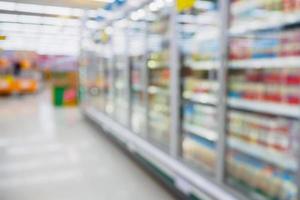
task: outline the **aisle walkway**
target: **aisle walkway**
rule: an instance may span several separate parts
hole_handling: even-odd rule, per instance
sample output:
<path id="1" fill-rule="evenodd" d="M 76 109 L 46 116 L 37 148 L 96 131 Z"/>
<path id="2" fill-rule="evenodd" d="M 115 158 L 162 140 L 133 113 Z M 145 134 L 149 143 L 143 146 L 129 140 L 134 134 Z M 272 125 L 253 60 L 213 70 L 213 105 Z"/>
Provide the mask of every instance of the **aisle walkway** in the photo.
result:
<path id="1" fill-rule="evenodd" d="M 55 109 L 50 106 L 48 94 L 44 94 L 34 97 L 26 97 L 19 99 L 0 99 L 0 200 L 142 200 L 169 200 L 173 198 L 119 150 L 87 123 L 83 120 L 77 109 Z"/>

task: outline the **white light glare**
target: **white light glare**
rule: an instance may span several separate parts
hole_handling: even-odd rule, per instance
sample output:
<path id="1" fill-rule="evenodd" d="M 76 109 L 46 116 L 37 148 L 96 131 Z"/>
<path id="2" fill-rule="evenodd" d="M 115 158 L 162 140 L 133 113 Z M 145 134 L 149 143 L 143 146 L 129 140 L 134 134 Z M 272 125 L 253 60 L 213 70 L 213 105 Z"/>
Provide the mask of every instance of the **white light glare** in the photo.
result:
<path id="1" fill-rule="evenodd" d="M 165 3 L 165 1 L 163 0 L 155 0 L 157 1 L 152 1 L 154 2 L 150 3 L 149 7 L 150 11 L 153 11 L 154 12 L 159 10 L 164 7 Z"/>
<path id="2" fill-rule="evenodd" d="M 113 33 L 113 28 L 110 26 L 109 26 L 105 28 L 105 32 L 110 35 Z"/>
<path id="3" fill-rule="evenodd" d="M 130 18 L 134 21 L 140 20 L 141 19 L 145 17 L 146 15 L 146 11 L 143 9 L 138 9 L 140 10 L 131 13 Z"/>
<path id="4" fill-rule="evenodd" d="M 195 5 L 196 8 L 201 9 L 208 10 L 213 9 L 214 5 L 212 2 L 206 1 L 197 1 Z"/>
<path id="5" fill-rule="evenodd" d="M 115 24 L 116 27 L 119 28 L 125 28 L 126 27 L 128 23 L 127 19 L 120 19 L 122 20 L 118 20 Z"/>
<path id="6" fill-rule="evenodd" d="M 0 2 L 0 10 L 13 11 L 15 10 L 16 4 L 17 3 L 11 2 Z"/>
<path id="7" fill-rule="evenodd" d="M 0 14 L 0 21 L 3 22 L 16 22 L 17 20 L 17 15 L 11 14 Z"/>
<path id="8" fill-rule="evenodd" d="M 115 1 L 113 0 L 93 0 L 97 2 L 108 3 L 113 3 Z"/>
<path id="9" fill-rule="evenodd" d="M 42 6 L 34 4 L 29 4 L 17 3 L 15 9 L 16 11 L 23 12 L 38 13 L 42 13 L 46 10 L 44 10 L 45 6 Z"/>

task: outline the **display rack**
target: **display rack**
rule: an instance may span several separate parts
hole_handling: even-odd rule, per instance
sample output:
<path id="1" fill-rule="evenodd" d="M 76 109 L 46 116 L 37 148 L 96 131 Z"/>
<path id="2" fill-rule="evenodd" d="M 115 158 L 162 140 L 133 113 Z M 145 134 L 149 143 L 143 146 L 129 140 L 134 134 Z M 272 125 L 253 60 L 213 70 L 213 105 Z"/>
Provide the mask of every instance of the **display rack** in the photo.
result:
<path id="1" fill-rule="evenodd" d="M 299 199 L 297 192 L 298 188 L 297 178 L 299 169 L 297 158 L 298 144 L 293 141 L 300 132 L 299 125 L 299 94 L 297 90 L 299 67 L 298 41 L 299 29 L 299 3 L 295 1 L 257 1 L 249 7 L 246 1 L 237 1 L 231 3 L 232 11 L 232 17 L 230 31 L 231 37 L 229 43 L 229 49 L 228 104 L 229 108 L 227 113 L 228 119 L 227 135 L 226 178 L 227 183 L 253 199 Z"/>
<path id="2" fill-rule="evenodd" d="M 121 23 L 123 31 L 114 31 L 111 40 L 100 48 L 107 50 L 106 59 L 99 60 L 101 71 L 105 72 L 101 79 L 107 80 L 101 96 L 96 101 L 105 99 L 105 111 L 97 109 L 94 104 L 89 102 L 82 105 L 83 113 L 98 124 L 116 139 L 121 141 L 132 154 L 141 156 L 161 171 L 174 186 L 188 196 L 201 199 L 240 200 L 295 200 L 300 199 L 299 189 L 300 183 L 299 155 L 300 129 L 299 121 L 300 117 L 300 50 L 299 46 L 300 24 L 300 4 L 296 1 L 234 0 L 206 1 L 200 0 L 190 9 L 177 13 L 174 1 L 153 0 L 129 10 L 122 20 L 118 19 L 101 24 L 103 29 L 110 29 Z M 124 47 L 116 46 L 115 37 L 123 32 Z M 122 85 L 121 90 L 116 85 L 121 79 Z M 122 108 L 117 99 L 121 100 L 126 106 Z M 123 52 L 115 56 L 115 48 Z M 118 63 L 118 56 L 124 57 Z M 115 73 L 120 68 L 123 73 Z M 123 114 L 128 117 L 120 119 Z"/>

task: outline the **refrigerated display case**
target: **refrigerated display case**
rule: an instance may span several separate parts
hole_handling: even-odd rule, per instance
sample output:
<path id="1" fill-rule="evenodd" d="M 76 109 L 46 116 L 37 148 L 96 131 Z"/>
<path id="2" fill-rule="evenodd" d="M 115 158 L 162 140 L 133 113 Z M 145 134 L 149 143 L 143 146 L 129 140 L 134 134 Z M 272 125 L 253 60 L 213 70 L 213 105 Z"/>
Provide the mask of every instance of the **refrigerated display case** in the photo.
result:
<path id="1" fill-rule="evenodd" d="M 300 32 L 299 3 L 295 0 L 231 0 L 197 0 L 192 8 L 176 13 L 175 1 L 165 0 L 154 0 L 131 10 L 124 16 L 129 22 L 126 31 L 128 55 L 120 54 L 128 57 L 127 62 L 121 59 L 120 63 L 128 62 L 129 69 L 128 78 L 120 77 L 115 72 L 117 56 L 108 57 L 108 93 L 108 107 L 112 109 L 121 93 L 125 101 L 125 92 L 130 95 L 129 102 L 128 127 L 108 113 L 97 112 L 91 107 L 86 108 L 84 113 L 99 124 L 108 133 L 123 144 L 131 154 L 141 160 L 163 177 L 167 183 L 185 194 L 188 198 L 231 200 L 298 200 L 300 196 L 298 191 L 300 180 L 299 160 L 300 124 L 300 93 L 299 89 L 300 79 L 299 38 Z M 125 82 L 126 78 L 128 85 L 126 92 L 124 87 L 116 87 L 117 82 Z M 114 42 L 109 45 L 111 49 L 119 48 L 119 43 Z M 108 22 L 103 28 L 110 28 L 112 22 Z M 120 66 L 124 76 L 125 69 Z"/>
<path id="2" fill-rule="evenodd" d="M 227 121 L 228 119 L 227 136 L 226 171 L 226 181 L 231 186 L 252 199 L 279 200 L 297 200 L 297 171 L 299 171 L 297 158 L 299 147 L 298 139 L 300 131 L 299 120 L 300 91 L 299 50 L 300 42 L 299 6 L 299 1 L 288 1 L 274 0 L 272 1 L 232 1 L 231 6 L 231 21 L 229 47 L 228 104 Z"/>
<path id="3" fill-rule="evenodd" d="M 137 21 L 130 20 L 128 28 L 128 37 L 135 39 L 129 41 L 129 52 L 130 74 L 130 99 L 131 127 L 134 132 L 141 136 L 146 137 L 147 133 L 147 98 L 146 100 L 147 93 L 146 91 L 148 82 L 147 75 L 147 59 L 146 48 L 147 36 L 146 32 L 147 24 L 144 18 Z"/>
<path id="4" fill-rule="evenodd" d="M 114 71 L 114 59 L 112 47 L 112 42 L 110 39 L 105 45 L 104 49 L 103 47 L 104 53 L 104 64 L 105 70 L 107 74 L 107 82 L 105 98 L 105 112 L 109 117 L 114 118 L 116 110 L 115 103 L 115 89 L 114 84 L 115 80 Z"/>
<path id="5" fill-rule="evenodd" d="M 148 17 L 147 26 L 147 53 L 148 57 L 147 59 L 148 77 L 149 81 L 147 90 L 148 94 L 148 125 L 149 139 L 156 144 L 165 150 L 168 151 L 170 140 L 170 119 L 171 121 L 170 112 L 170 62 L 170 27 L 169 23 L 170 17 L 169 7 L 160 7 L 156 9 L 148 9 L 147 13 Z"/>
<path id="6" fill-rule="evenodd" d="M 99 45 L 99 51 L 97 51 L 97 53 L 99 57 L 98 61 L 99 62 L 95 65 L 98 66 L 97 83 L 97 95 L 98 97 L 96 101 L 98 102 L 99 106 L 99 110 L 102 112 L 106 112 L 106 108 L 108 101 L 108 83 L 109 73 L 107 63 L 108 62 L 107 59 L 101 50 L 103 50 L 103 45 Z"/>
<path id="7" fill-rule="evenodd" d="M 86 83 L 87 91 L 86 91 L 88 94 L 89 103 L 94 106 L 98 109 L 101 110 L 101 100 L 99 100 L 103 98 L 99 98 L 100 87 L 98 79 L 99 71 L 99 63 L 98 65 L 99 58 L 96 52 L 88 51 L 90 52 L 85 52 L 85 55 L 86 63 L 88 69 L 86 75 L 87 77 L 85 81 Z"/>
<path id="8" fill-rule="evenodd" d="M 79 72 L 80 74 L 80 81 L 82 93 L 81 97 L 83 105 L 91 105 L 97 109 L 100 112 L 106 113 L 108 117 L 114 118 L 115 109 L 115 105 L 114 101 L 115 97 L 115 87 L 114 83 L 115 79 L 114 70 L 115 69 L 114 62 L 115 59 L 113 50 L 112 31 L 112 26 L 105 26 L 95 32 L 91 32 L 90 30 L 86 30 L 85 34 L 83 34 L 81 45 L 81 53 L 79 62 L 80 64 Z"/>
<path id="9" fill-rule="evenodd" d="M 181 61 L 182 68 L 181 72 L 182 90 L 182 126 L 181 124 L 183 137 L 182 146 L 182 155 L 184 160 L 210 173 L 214 173 L 216 161 L 216 144 L 218 139 L 217 126 L 217 110 L 218 100 L 217 96 L 218 88 L 218 69 L 220 68 L 219 55 L 220 50 L 218 41 L 220 33 L 220 28 L 217 20 L 218 12 L 218 7 L 217 2 L 203 1 L 189 10 L 182 12 L 178 15 L 178 25 L 180 29 Z"/>
<path id="10" fill-rule="evenodd" d="M 128 39 L 126 30 L 128 21 L 125 19 L 115 22 L 112 26 L 113 30 L 112 41 L 112 45 L 114 62 L 114 66 L 113 70 L 114 78 L 113 85 L 114 83 L 114 101 L 115 111 L 114 115 L 115 119 L 125 126 L 129 126 L 129 68 L 128 51 L 127 47 Z"/>

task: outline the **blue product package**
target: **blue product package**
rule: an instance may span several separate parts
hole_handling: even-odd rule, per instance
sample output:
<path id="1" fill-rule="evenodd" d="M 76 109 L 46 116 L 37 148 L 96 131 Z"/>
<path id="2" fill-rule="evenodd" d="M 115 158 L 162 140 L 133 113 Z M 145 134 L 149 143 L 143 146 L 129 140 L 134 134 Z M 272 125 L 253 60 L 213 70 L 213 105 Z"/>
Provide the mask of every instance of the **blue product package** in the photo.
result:
<path id="1" fill-rule="evenodd" d="M 260 39 L 256 39 L 253 44 L 254 45 L 253 48 L 252 58 L 258 59 L 261 58 L 272 58 L 277 56 L 277 53 L 275 49 L 280 45 L 280 43 L 279 39 L 275 38 L 264 38 Z"/>

